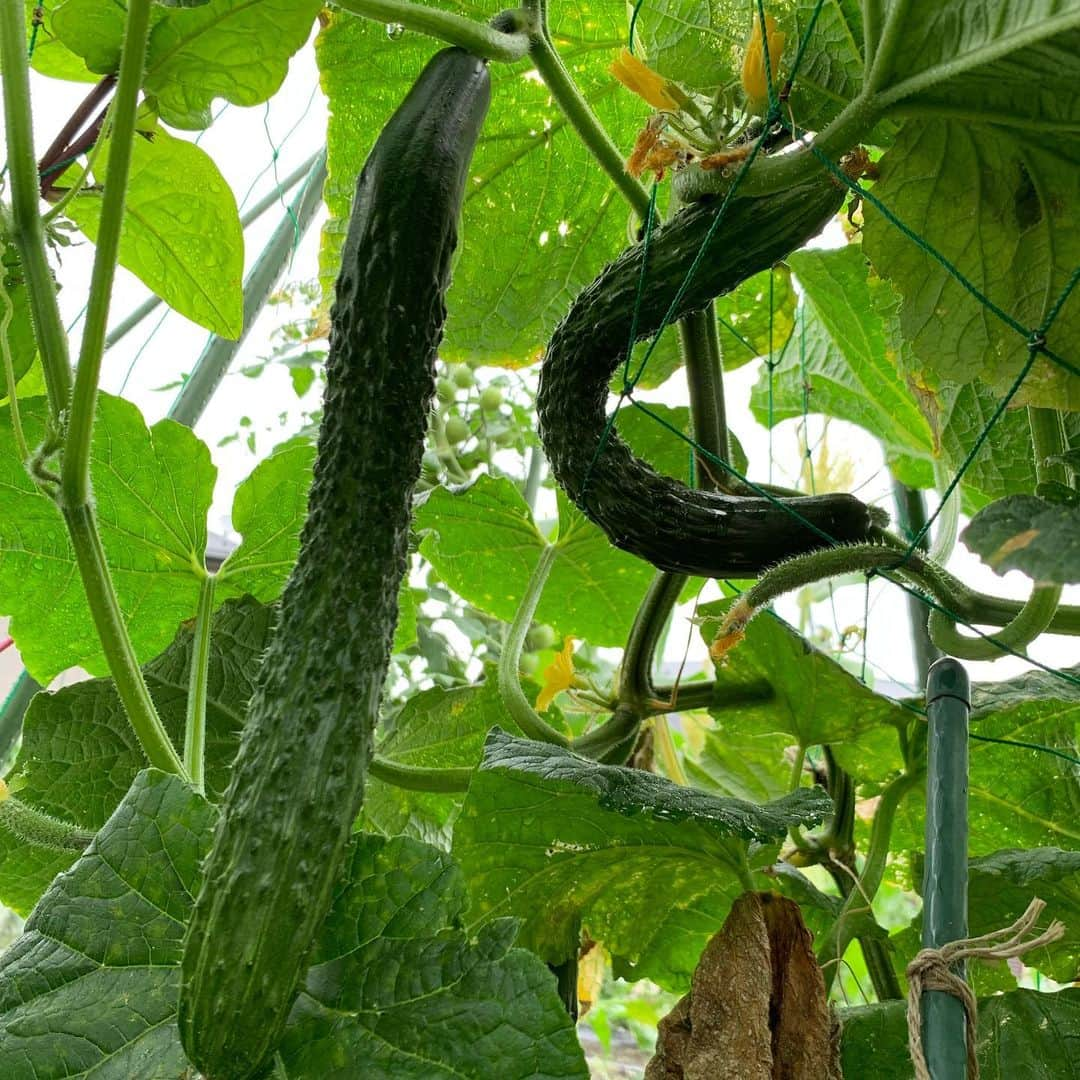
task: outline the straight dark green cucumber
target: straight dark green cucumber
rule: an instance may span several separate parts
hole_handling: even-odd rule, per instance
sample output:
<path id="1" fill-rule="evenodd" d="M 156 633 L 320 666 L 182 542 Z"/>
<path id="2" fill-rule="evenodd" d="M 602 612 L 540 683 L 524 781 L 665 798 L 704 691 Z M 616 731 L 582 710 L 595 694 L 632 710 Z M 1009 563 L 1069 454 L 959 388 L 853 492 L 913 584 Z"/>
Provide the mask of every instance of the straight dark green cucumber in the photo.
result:
<path id="1" fill-rule="evenodd" d="M 849 495 L 835 494 L 782 500 L 799 518 L 763 496 L 745 497 L 694 489 L 658 473 L 634 455 L 613 430 L 604 441 L 609 384 L 628 347 L 645 249 L 639 242 L 607 266 L 577 298 L 552 337 L 543 362 L 537 406 L 541 436 L 555 479 L 584 513 L 603 529 L 614 545 L 639 556 L 663 570 L 711 577 L 754 576 L 782 559 L 827 545 L 823 535 L 842 541 L 866 540 L 872 523 L 882 523 L 881 514 Z M 844 192 L 827 175 L 817 181 L 767 197 L 731 200 L 696 271 L 673 313 L 675 319 L 701 308 L 752 275 L 770 267 L 818 233 L 841 206 Z M 638 314 L 636 341 L 656 334 L 713 222 L 719 201 L 707 200 L 685 209 L 653 234 L 649 245 L 646 284 Z"/>
<path id="2" fill-rule="evenodd" d="M 419 474 L 460 209 L 473 150 L 490 100 L 487 65 L 458 48 L 435 55 L 380 135 L 359 178 L 337 283 L 316 464 L 298 560 L 284 591 L 279 621 L 262 664 L 239 752 L 186 939 L 179 1010 L 180 1035 L 189 1058 L 209 1080 L 245 1080 L 267 1069 L 305 970 L 310 947 L 329 907 L 336 874 L 361 802 L 376 718 L 396 621 L 398 589 L 406 566 L 412 488 Z"/>

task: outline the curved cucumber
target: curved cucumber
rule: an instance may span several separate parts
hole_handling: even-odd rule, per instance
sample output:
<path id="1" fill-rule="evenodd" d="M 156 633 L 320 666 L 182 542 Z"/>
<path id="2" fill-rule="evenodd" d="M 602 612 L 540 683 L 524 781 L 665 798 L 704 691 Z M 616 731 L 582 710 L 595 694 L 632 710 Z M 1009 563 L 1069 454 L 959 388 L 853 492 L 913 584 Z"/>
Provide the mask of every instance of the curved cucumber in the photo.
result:
<path id="1" fill-rule="evenodd" d="M 639 242 L 610 264 L 577 298 L 552 337 L 542 367 L 537 406 L 541 436 L 555 478 L 584 513 L 605 531 L 612 543 L 668 571 L 712 577 L 754 576 L 782 559 L 827 545 L 824 535 L 842 541 L 866 540 L 872 525 L 884 523 L 880 512 L 843 493 L 780 500 L 803 520 L 765 497 L 745 497 L 694 489 L 658 473 L 634 455 L 613 430 L 602 444 L 610 380 L 626 356 L 645 248 Z M 845 193 L 825 175 L 819 181 L 763 198 L 732 200 L 674 314 L 675 319 L 700 308 L 754 274 L 769 268 L 820 231 L 841 206 Z M 654 233 L 649 246 L 646 285 L 638 315 L 636 341 L 656 334 L 713 222 L 719 201 L 709 200 L 687 208 Z"/>
<path id="2" fill-rule="evenodd" d="M 179 1013 L 180 1034 L 188 1056 L 209 1080 L 244 1080 L 263 1072 L 280 1037 L 316 934 L 331 903 L 335 878 L 362 798 L 376 718 L 397 616 L 397 594 L 406 565 L 412 489 L 419 474 L 457 226 L 471 156 L 490 100 L 490 78 L 484 63 L 458 48 L 435 55 L 379 137 L 359 178 L 336 290 L 318 453 L 298 561 L 285 588 L 278 625 L 264 659 L 185 945 Z"/>

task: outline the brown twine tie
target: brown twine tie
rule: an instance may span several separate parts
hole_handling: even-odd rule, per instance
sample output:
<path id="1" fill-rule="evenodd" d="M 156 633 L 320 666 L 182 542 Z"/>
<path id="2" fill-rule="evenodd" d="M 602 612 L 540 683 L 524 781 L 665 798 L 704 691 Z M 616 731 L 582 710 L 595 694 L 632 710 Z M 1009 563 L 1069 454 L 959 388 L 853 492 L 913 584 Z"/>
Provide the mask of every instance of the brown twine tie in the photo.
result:
<path id="1" fill-rule="evenodd" d="M 922 1042 L 921 1005 L 922 994 L 926 990 L 947 992 L 959 998 L 964 1008 L 967 1051 L 967 1080 L 979 1080 L 979 1068 L 976 1057 L 977 1000 L 968 983 L 953 972 L 950 966 L 969 959 L 1003 960 L 1024 955 L 1029 951 L 1060 939 L 1066 933 L 1064 924 L 1056 920 L 1038 936 L 1025 940 L 1045 906 L 1045 902 L 1035 897 L 1021 917 L 1008 927 L 977 937 L 950 942 L 938 949 L 927 948 L 920 951 L 905 970 L 909 983 L 907 1010 L 908 1040 L 909 1053 L 915 1069 L 916 1080 L 932 1080 L 925 1058 Z"/>

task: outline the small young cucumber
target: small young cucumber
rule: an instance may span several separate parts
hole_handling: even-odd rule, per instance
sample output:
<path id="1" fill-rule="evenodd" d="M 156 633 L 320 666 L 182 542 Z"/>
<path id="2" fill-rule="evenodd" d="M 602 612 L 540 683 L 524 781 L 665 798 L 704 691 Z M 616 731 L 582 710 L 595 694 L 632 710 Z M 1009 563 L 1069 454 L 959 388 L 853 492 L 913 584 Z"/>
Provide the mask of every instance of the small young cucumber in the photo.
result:
<path id="1" fill-rule="evenodd" d="M 611 377 L 624 360 L 634 319 L 645 247 L 641 242 L 625 251 L 579 294 L 552 337 L 542 367 L 537 406 L 541 437 L 555 478 L 580 509 L 604 530 L 613 544 L 665 570 L 709 577 L 752 577 L 782 559 L 838 541 L 862 541 L 885 517 L 848 494 L 782 499 L 783 505 L 762 496 L 738 496 L 694 489 L 658 473 L 634 455 L 614 431 L 607 431 L 606 408 Z M 687 207 L 650 237 L 644 291 L 637 311 L 637 341 L 654 336 L 677 297 L 673 320 L 700 309 L 750 276 L 767 269 L 817 234 L 839 209 L 845 194 L 825 173 L 819 180 L 770 196 L 731 200 L 719 227 L 709 236 L 718 205 L 714 199 Z M 683 293 L 678 293 L 707 236 L 709 245 Z"/>
<path id="2" fill-rule="evenodd" d="M 318 453 L 298 560 L 286 586 L 277 627 L 262 666 L 185 943 L 179 1009 L 181 1040 L 190 1059 L 208 1080 L 246 1080 L 267 1070 L 306 969 L 310 947 L 331 903 L 335 878 L 360 804 L 396 619 L 398 588 L 406 567 L 412 491 L 420 470 L 457 225 L 472 153 L 489 103 L 491 81 L 484 62 L 455 47 L 437 53 L 382 131 L 359 177 L 336 290 Z"/>

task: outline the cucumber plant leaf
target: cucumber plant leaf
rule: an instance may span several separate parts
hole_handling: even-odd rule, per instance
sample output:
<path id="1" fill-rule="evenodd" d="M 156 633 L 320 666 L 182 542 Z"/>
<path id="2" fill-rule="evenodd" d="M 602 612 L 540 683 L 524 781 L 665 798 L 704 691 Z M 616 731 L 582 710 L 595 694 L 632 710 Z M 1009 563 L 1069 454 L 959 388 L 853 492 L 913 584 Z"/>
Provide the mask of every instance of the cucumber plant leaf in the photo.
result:
<path id="1" fill-rule="evenodd" d="M 1023 1077 L 1027 1080 L 1060 1080 L 1063 1066 L 1075 1060 L 1075 1045 L 1080 1036 L 1080 989 L 1071 988 L 1050 994 L 1025 989 L 978 1000 L 977 1056 L 984 1077 Z M 892 1001 L 844 1009 L 841 1013 L 841 1062 L 844 1076 L 873 1076 L 878 1080 L 911 1080 L 912 1067 L 907 1048 L 908 1040 L 905 1001 Z"/>
<path id="2" fill-rule="evenodd" d="M 1028 360 L 1027 337 L 1044 325 L 1080 262 L 1080 226 L 1073 211 L 1080 200 L 1080 142 L 1064 140 L 1047 145 L 1025 128 L 1007 132 L 991 125 L 989 115 L 977 123 L 966 120 L 908 121 L 882 160 L 874 194 L 914 232 L 923 237 L 993 303 L 1020 326 L 1019 331 L 992 313 L 938 262 L 870 206 L 866 210 L 865 248 L 877 271 L 892 281 L 904 297 L 899 316 L 904 338 L 911 342 L 926 383 L 934 387 L 947 380 L 960 384 L 981 380 L 1003 397 Z M 1040 356 L 1012 402 L 1054 408 L 1080 409 L 1080 379 Z M 1078 360 L 1074 345 L 1080 331 L 1080 298 L 1075 291 L 1065 300 L 1046 335 L 1049 347 L 1075 366 Z M 971 211 L 958 220 L 955 207 L 971 204 L 972 189 L 980 193 Z M 1080 61 L 1074 52 L 1067 62 L 1074 78 L 1080 74 Z M 1042 98 L 1027 91 L 1025 82 L 1024 99 Z"/>
<path id="3" fill-rule="evenodd" d="M 1077 506 L 1052 503 L 1032 495 L 1014 495 L 982 508 L 960 535 L 964 544 L 998 574 L 1018 569 L 1039 583 L 1069 584 L 1080 582 L 1080 510 Z"/>
<path id="4" fill-rule="evenodd" d="M 1043 930 L 1051 920 L 1060 920 L 1065 926 L 1064 938 L 1023 954 L 1022 964 L 1064 984 L 1074 979 L 1080 957 L 1080 851 L 1047 847 L 1026 849 L 1004 849 L 969 861 L 968 896 L 969 936 L 975 937 L 1011 925 L 1025 913 L 1034 896 L 1047 903 L 1036 927 Z M 974 962 L 968 969 L 969 979 L 978 993 L 992 993 L 1016 988 L 1016 977 L 1005 962 Z M 895 950 L 893 959 L 899 975 L 921 947 L 922 917 L 921 912 L 910 926 L 891 938 Z M 913 884 L 921 891 L 925 860 L 921 855 L 912 863 Z"/>
<path id="5" fill-rule="evenodd" d="M 466 489 L 435 488 L 415 513 L 415 528 L 424 535 L 419 550 L 453 590 L 475 607 L 505 621 L 511 621 L 546 542 L 534 523 L 525 500 L 510 480 L 482 475 Z M 560 634 L 584 638 L 594 645 L 622 645 L 652 571 L 646 564 L 611 547 L 605 535 L 560 496 L 558 554 L 537 609 L 536 620 L 553 626 Z"/>
<path id="6" fill-rule="evenodd" d="M 557 747 L 515 738 L 498 729 L 491 733 L 455 827 L 453 851 L 465 873 L 474 905 L 470 910 L 474 923 L 509 914 L 524 918 L 520 941 L 554 964 L 576 953 L 581 932 L 604 945 L 629 977 L 649 977 L 671 988 L 685 988 L 706 940 L 720 927 L 733 899 L 744 890 L 739 875 L 749 852 L 771 859 L 774 844 L 791 825 L 817 823 L 829 812 L 830 802 L 821 789 L 804 789 L 764 806 L 710 795 L 642 771 L 599 764 Z"/>
<path id="7" fill-rule="evenodd" d="M 588 1074 L 570 1019 L 560 1001 L 553 976 L 533 954 L 513 946 L 517 928 L 515 919 L 494 920 L 474 934 L 461 929 L 467 896 L 462 871 L 446 853 L 404 837 L 386 839 L 362 835 L 356 839 L 343 873 L 343 885 L 318 936 L 304 990 L 293 1010 L 280 1052 L 288 1078 L 334 1075 L 348 1061 L 358 1074 L 380 1080 L 443 1078 L 487 1080 L 496 1061 L 499 1074 L 513 1080 L 585 1080 Z"/>
<path id="8" fill-rule="evenodd" d="M 345 1062 L 367 1077 L 485 1077 L 491 1060 L 504 1060 L 510 1077 L 584 1078 L 587 1074 L 571 1023 L 557 996 L 554 979 L 534 956 L 513 947 L 514 922 L 501 919 L 472 940 L 456 927 L 466 898 L 460 872 L 445 853 L 410 840 L 359 836 L 352 844 L 335 902 L 315 944 L 312 964 L 280 1049 L 289 1078 L 328 1075 Z M 141 773 L 85 854 L 43 896 L 14 945 L 0 959 L 0 1073 L 7 1077 L 52 1075 L 174 1078 L 187 1070 L 175 1020 L 184 930 L 213 833 L 214 809 L 174 777 L 148 769 Z M 390 973 L 407 956 L 409 979 Z"/>
<path id="9" fill-rule="evenodd" d="M 25 716 L 22 743 L 11 776 L 19 786 L 19 796 L 26 804 L 93 831 L 101 827 L 122 799 L 146 761 L 110 679 L 98 678 L 34 696 Z M 249 598 L 226 602 L 213 618 L 208 673 L 205 773 L 208 794 L 216 800 L 226 788 L 254 680 L 272 626 L 272 610 Z M 0 901 L 19 912 L 28 912 L 56 874 L 70 866 L 75 856 L 27 845 L 6 832 L 0 832 Z M 166 651 L 143 668 L 146 681 L 163 722 L 179 754 L 183 747 L 194 628 L 186 624 Z"/>
<path id="10" fill-rule="evenodd" d="M 120 262 L 177 312 L 223 337 L 237 338 L 242 330 L 244 239 L 234 194 L 208 153 L 194 143 L 174 137 L 160 127 L 134 141 L 119 255 Z M 97 239 L 102 205 L 101 187 L 85 189 L 68 205 L 67 214 L 93 242 Z M 95 178 L 100 184 L 104 178 L 108 155 L 107 142 L 96 163 Z"/>
<path id="11" fill-rule="evenodd" d="M 974 740 L 969 741 L 969 853 L 976 858 L 1003 848 L 1076 847 L 1080 842 L 1075 806 L 1080 805 L 1080 779 L 1067 760 L 1033 749 Z M 1080 716 L 1080 668 L 1064 669 L 1065 678 L 1041 670 L 992 684 L 975 684 L 972 688 L 972 735 L 1032 743 L 1055 748 L 1074 757 L 1078 756 L 1077 727 Z M 924 800 L 917 790 L 899 806 L 893 832 L 893 850 L 920 851 L 924 846 Z"/>
<path id="12" fill-rule="evenodd" d="M 67 47 L 56 34 L 52 26 L 53 6 L 43 7 L 38 0 L 25 0 L 27 41 L 33 43 L 32 51 L 28 46 L 30 69 L 47 77 L 76 82 L 96 82 L 99 77 L 88 68 L 82 56 L 78 55 Z M 36 36 L 34 32 L 35 18 L 39 19 Z"/>
<path id="13" fill-rule="evenodd" d="M 518 367 L 532 363 L 571 300 L 626 243 L 629 210 L 554 103 L 527 61 L 491 66 L 493 107 L 475 153 L 462 221 L 464 243 L 447 303 L 449 314 L 441 355 L 448 359 Z M 325 296 L 332 295 L 355 179 L 380 127 L 436 47 L 431 39 L 409 32 L 389 38 L 382 25 L 336 12 L 318 40 L 317 55 L 331 112 L 327 140 L 330 178 L 325 193 L 331 216 L 322 236 L 321 275 Z M 619 147 L 628 154 L 648 114 L 645 104 L 622 90 L 606 69 L 627 40 L 626 5 L 614 0 L 590 0 L 585 3 L 552 7 L 552 37 L 581 91 Z M 442 2 L 430 5 L 458 12 L 461 6 Z"/>
<path id="14" fill-rule="evenodd" d="M 794 343 L 773 373 L 763 370 L 751 396 L 751 412 L 765 425 L 815 412 L 857 424 L 882 441 L 889 464 L 909 486 L 933 487 L 935 460 L 952 469 L 976 450 L 960 484 L 966 510 L 973 510 L 993 499 L 1015 492 L 1030 491 L 1035 482 L 1028 422 L 1023 412 L 1009 411 L 1000 417 L 981 446 L 975 447 L 998 402 L 993 393 L 979 383 L 926 385 L 899 330 L 899 299 L 888 284 L 867 274 L 867 265 L 858 244 L 832 251 L 802 251 L 790 258 L 806 297 Z"/>
<path id="15" fill-rule="evenodd" d="M 180 623 L 195 614 L 204 570 L 208 516 L 216 473 L 206 446 L 186 427 L 165 419 L 148 428 L 135 404 L 103 394 L 99 396 L 93 439 L 91 473 L 98 523 L 106 558 L 136 653 L 147 660 L 162 651 L 173 638 Z M 51 500 L 37 491 L 20 462 L 6 412 L 0 420 L 0 589 L 24 663 L 36 680 L 45 685 L 64 669 L 77 665 L 96 675 L 107 671 L 60 511 Z M 238 490 L 241 517 L 257 548 L 242 550 L 240 564 L 215 601 L 250 590 L 265 601 L 277 596 L 294 559 L 305 505 L 301 490 L 311 470 L 302 452 L 286 451 L 263 462 Z M 29 445 L 39 445 L 43 435 L 44 401 L 36 398 L 22 403 L 23 420 Z M 266 489 L 281 497 L 259 504 L 256 515 L 251 495 Z"/>
<path id="16" fill-rule="evenodd" d="M 176 128 L 199 129 L 209 126 L 211 103 L 219 97 L 240 106 L 258 105 L 272 96 L 286 75 L 289 59 L 306 41 L 321 5 L 318 0 L 215 0 L 200 5 L 186 4 L 154 5 L 143 86 L 163 121 Z M 96 0 L 63 0 L 53 13 L 52 30 L 63 45 L 84 59 L 89 70 L 100 75 L 118 72 L 126 14 L 121 4 L 103 5 Z"/>
<path id="17" fill-rule="evenodd" d="M 805 747 L 830 744 L 844 768 L 861 779 L 884 776 L 903 765 L 897 736 L 911 725 L 915 716 L 900 704 L 884 698 L 814 646 L 773 613 L 766 610 L 748 625 L 745 639 L 727 655 L 727 662 L 716 671 L 714 705 L 710 710 L 719 727 L 720 739 L 732 731 L 737 741 L 753 739 L 760 747 L 778 748 L 768 737 L 781 732 L 789 735 L 789 743 Z M 710 641 L 715 627 L 711 620 L 728 607 L 728 600 L 699 607 L 705 638 Z M 790 767 L 783 758 L 772 763 L 777 776 L 790 774 Z"/>
<path id="18" fill-rule="evenodd" d="M 230 552 L 217 572 L 215 597 L 249 594 L 263 601 L 275 600 L 298 555 L 300 529 L 305 517 L 315 455 L 315 445 L 306 437 L 298 436 L 278 446 L 257 464 L 250 475 L 236 488 L 231 514 L 232 527 L 243 536 L 240 544 Z M 273 514 L 266 513 L 271 506 L 277 511 Z"/>

